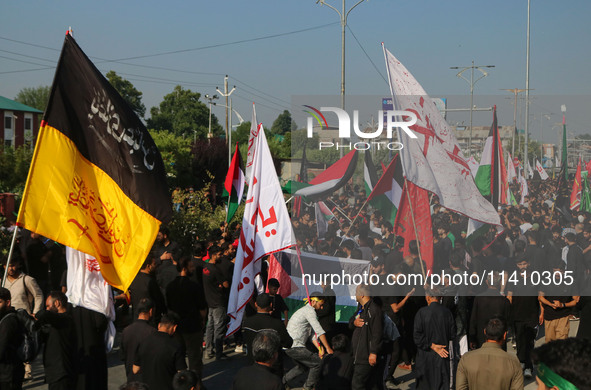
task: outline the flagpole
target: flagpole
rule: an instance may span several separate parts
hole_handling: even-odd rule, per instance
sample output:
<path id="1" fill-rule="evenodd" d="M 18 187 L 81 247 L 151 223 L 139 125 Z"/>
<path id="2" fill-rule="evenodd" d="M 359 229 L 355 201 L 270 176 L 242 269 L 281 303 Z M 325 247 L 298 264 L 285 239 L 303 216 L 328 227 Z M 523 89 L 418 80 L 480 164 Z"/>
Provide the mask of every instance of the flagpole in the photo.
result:
<path id="1" fill-rule="evenodd" d="M 417 244 L 419 260 L 420 260 L 421 269 L 423 276 L 424 278 L 425 276 L 425 271 L 421 254 L 419 237 L 414 216 L 414 212 L 411 199 L 410 196 L 407 183 L 408 181 L 405 175 L 405 188 L 411 212 L 411 217 L 415 234 L 415 236 Z"/>
<path id="2" fill-rule="evenodd" d="M 350 223 L 351 221 L 351 220 L 341 208 L 333 201 L 329 199 L 326 200 L 330 201 L 334 205 L 336 210 L 340 212 Z"/>
<path id="3" fill-rule="evenodd" d="M 2 281 L 2 285 L 0 285 L 4 288 L 7 277 L 8 270 L 12 256 L 18 230 L 18 226 L 16 224 L 15 227 L 8 256 L 5 269 L 4 275 Z"/>
<path id="4" fill-rule="evenodd" d="M 301 260 L 301 253 L 298 245 L 296 244 L 295 246 L 301 273 L 304 274 L 303 268 Z M 304 284 L 305 289 L 307 298 L 308 298 L 308 302 L 310 303 L 310 297 L 308 287 L 304 277 L 302 280 Z"/>

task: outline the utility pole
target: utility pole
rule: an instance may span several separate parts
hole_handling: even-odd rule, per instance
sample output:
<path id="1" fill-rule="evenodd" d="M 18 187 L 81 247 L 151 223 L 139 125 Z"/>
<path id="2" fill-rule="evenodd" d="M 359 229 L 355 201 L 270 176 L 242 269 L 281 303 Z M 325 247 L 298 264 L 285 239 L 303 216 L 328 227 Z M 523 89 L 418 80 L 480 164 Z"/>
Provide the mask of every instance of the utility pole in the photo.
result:
<path id="1" fill-rule="evenodd" d="M 348 16 L 351 11 L 361 3 L 366 0 L 360 0 L 347 11 L 346 10 L 346 0 L 342 0 L 342 8 L 340 11 L 332 5 L 326 3 L 325 0 L 317 0 L 316 3 L 321 5 L 325 5 L 333 10 L 338 14 L 340 18 L 341 30 L 341 47 L 342 51 L 341 60 L 341 109 L 345 110 L 345 29 L 347 25 Z"/>
<path id="2" fill-rule="evenodd" d="M 518 94 L 524 91 L 525 91 L 525 89 L 521 89 L 516 88 L 512 89 L 501 89 L 507 91 L 514 93 L 514 129 L 512 139 L 512 156 L 516 157 L 515 156 L 515 137 L 517 130 L 516 120 L 517 110 L 517 100 Z"/>
<path id="3" fill-rule="evenodd" d="M 525 124 L 524 128 L 525 134 L 525 141 L 524 162 L 528 160 L 528 150 L 529 110 L 529 79 L 530 57 L 530 8 L 531 0 L 528 0 L 527 13 L 527 31 L 526 38 L 527 42 L 526 47 L 526 73 L 525 96 Z M 527 177 L 527 164 L 524 163 L 524 176 Z"/>
<path id="4" fill-rule="evenodd" d="M 488 76 L 488 73 L 481 68 L 494 68 L 494 65 L 481 65 L 475 66 L 473 60 L 471 66 L 463 67 L 450 67 L 450 69 L 461 69 L 456 75 L 456 76 L 465 80 L 470 86 L 470 132 L 468 150 L 468 155 L 471 156 L 472 143 L 473 127 L 473 96 L 474 86 L 477 82 L 483 78 Z M 478 79 L 474 80 L 474 69 L 478 69 L 482 74 Z M 470 80 L 463 76 L 463 73 L 470 68 L 471 71 Z"/>
<path id="5" fill-rule="evenodd" d="M 226 134 L 226 142 L 228 147 L 229 161 L 229 165 L 231 162 L 231 151 L 232 153 L 231 136 L 232 127 L 231 124 L 231 116 L 232 108 L 230 95 L 236 90 L 236 86 L 233 86 L 232 90 L 228 92 L 228 75 L 226 75 L 224 79 L 224 92 L 221 92 L 216 86 L 216 91 L 222 96 L 226 98 L 225 110 L 226 116 L 225 126 Z"/>
<path id="6" fill-rule="evenodd" d="M 212 101 L 214 100 L 220 98 L 216 95 L 211 96 L 207 94 L 204 96 L 207 101 L 208 99 L 209 107 L 209 123 L 207 139 L 208 137 L 208 143 L 210 143 L 213 136 L 211 126 L 212 105 L 213 103 L 215 106 L 215 102 Z"/>

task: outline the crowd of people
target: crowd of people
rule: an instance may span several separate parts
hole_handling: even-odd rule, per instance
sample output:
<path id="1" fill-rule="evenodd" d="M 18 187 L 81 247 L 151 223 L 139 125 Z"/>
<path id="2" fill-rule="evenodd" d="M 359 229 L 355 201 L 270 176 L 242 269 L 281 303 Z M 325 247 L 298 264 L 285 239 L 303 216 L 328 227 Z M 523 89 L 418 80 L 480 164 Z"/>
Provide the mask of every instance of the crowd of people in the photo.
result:
<path id="1" fill-rule="evenodd" d="M 265 259 L 257 284 L 257 292 L 246 307 L 241 330 L 226 338 L 227 309 L 240 226 L 224 224 L 189 249 L 180 247 L 163 226 L 152 249 L 127 292 L 114 291 L 117 308 L 117 326 L 121 333 L 119 351 L 128 381 L 120 389 L 203 389 L 204 356 L 223 363 L 231 347 L 250 362 L 233 377 L 233 389 L 286 389 L 303 384 L 303 389 L 394 389 L 400 384 L 400 372 L 412 373 L 417 389 L 520 389 L 535 376 L 541 388 L 591 389 L 591 282 L 591 215 L 587 213 L 563 213 L 554 206 L 555 187 L 545 182 L 533 182 L 522 206 L 503 206 L 499 212 L 504 230 L 500 235 L 494 227 L 480 237 L 467 237 L 467 219 L 442 207 L 435 196 L 430 199 L 433 229 L 433 260 L 429 267 L 421 256 L 420 242 L 394 235 L 393 224 L 380 211 L 364 204 L 367 197 L 362 187 L 348 186 L 325 202 L 335 215 L 319 239 L 313 208 L 291 209 L 293 230 L 301 251 L 367 261 L 369 272 L 382 281 L 391 276 L 432 273 L 488 275 L 482 284 L 448 283 L 433 288 L 428 282 L 417 285 L 357 285 L 355 292 L 357 310 L 347 321 L 335 321 L 336 297 L 331 285 L 310 293 L 307 303 L 290 309 L 282 297 L 280 281 L 268 277 Z M 19 252 L 11 259 L 4 288 L 0 289 L 0 389 L 21 389 L 23 381 L 31 378 L 31 364 L 20 353 L 24 338 L 37 333 L 44 340 L 43 363 L 49 389 L 107 389 L 106 331 L 108 320 L 103 314 L 69 304 L 67 297 L 66 268 L 63 248 L 33 233 L 21 231 Z M 23 331 L 23 311 L 30 319 L 35 332 Z M 576 337 L 569 338 L 571 321 L 580 320 Z M 533 348 L 542 331 L 545 345 Z M 516 348 L 516 355 L 506 351 Z"/>

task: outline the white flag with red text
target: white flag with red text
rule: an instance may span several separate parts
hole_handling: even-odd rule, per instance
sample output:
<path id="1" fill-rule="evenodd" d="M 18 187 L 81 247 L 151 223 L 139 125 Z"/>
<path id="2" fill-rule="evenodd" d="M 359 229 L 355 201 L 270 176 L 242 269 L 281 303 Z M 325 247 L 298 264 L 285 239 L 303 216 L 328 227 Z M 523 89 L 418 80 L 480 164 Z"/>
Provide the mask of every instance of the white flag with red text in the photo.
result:
<path id="1" fill-rule="evenodd" d="M 540 176 L 541 180 L 546 180 L 550 177 L 549 176 L 543 167 L 537 159 L 536 158 L 535 165 L 536 169 L 538 172 Z"/>
<path id="2" fill-rule="evenodd" d="M 236 257 L 228 305 L 228 314 L 230 318 L 227 334 L 230 335 L 240 328 L 245 306 L 253 295 L 255 276 L 261 272 L 261 258 L 265 255 L 291 247 L 295 243 L 290 220 L 272 158 L 267 143 L 263 127 L 259 126 L 255 133 L 251 133 L 254 143 L 250 177 L 241 232 Z"/>
<path id="3" fill-rule="evenodd" d="M 113 297 L 111 287 L 104 279 L 100 271 L 100 263 L 92 256 L 84 253 L 70 247 L 66 247 L 67 275 L 67 290 L 66 295 L 70 303 L 75 306 L 79 306 L 105 315 L 110 321 L 105 336 L 107 353 L 113 346 L 116 331 L 112 321 L 115 321 L 115 310 Z"/>
<path id="4" fill-rule="evenodd" d="M 418 138 L 412 138 L 404 131 L 398 129 L 399 141 L 405 146 L 400 151 L 406 178 L 418 186 L 438 195 L 441 205 L 478 221 L 499 226 L 500 219 L 493 205 L 482 196 L 475 184 L 470 168 L 459 147 L 453 131 L 423 88 L 404 66 L 384 47 L 390 87 L 395 110 L 403 110 L 413 112 L 417 118 L 417 123 L 409 127 Z"/>

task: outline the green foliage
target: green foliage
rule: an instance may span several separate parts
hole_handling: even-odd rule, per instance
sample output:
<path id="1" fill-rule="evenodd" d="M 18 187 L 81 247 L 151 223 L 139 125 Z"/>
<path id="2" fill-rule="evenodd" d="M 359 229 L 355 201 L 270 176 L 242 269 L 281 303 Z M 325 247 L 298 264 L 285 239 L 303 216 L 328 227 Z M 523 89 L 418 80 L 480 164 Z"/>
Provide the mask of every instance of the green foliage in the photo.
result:
<path id="1" fill-rule="evenodd" d="M 35 108 L 39 110 L 44 111 L 46 107 L 48 102 L 51 89 L 49 86 L 37 86 L 39 87 L 24 88 L 20 90 L 14 100 L 31 107 Z"/>
<path id="2" fill-rule="evenodd" d="M 147 120 L 148 127 L 158 130 L 167 130 L 172 132 L 176 135 L 186 137 L 191 139 L 195 136 L 200 139 L 207 139 L 209 120 L 209 109 L 207 105 L 199 101 L 201 94 L 192 91 L 188 89 L 184 89 L 178 84 L 171 93 L 164 96 L 163 100 L 158 107 L 151 107 L 151 118 Z M 217 118 L 212 113 L 212 132 L 215 137 L 223 134 L 223 129 L 219 124 Z"/>
<path id="3" fill-rule="evenodd" d="M 233 143 L 238 142 L 239 147 L 240 147 L 247 144 L 249 138 L 251 123 L 250 121 L 245 121 L 237 127 L 235 131 L 232 136 L 232 141 Z"/>
<path id="4" fill-rule="evenodd" d="M 292 129 L 295 124 L 292 120 L 290 112 L 288 110 L 284 110 L 276 119 L 273 123 L 271 129 L 271 133 L 280 135 L 284 135 L 292 130 Z"/>
<path id="5" fill-rule="evenodd" d="M 215 178 L 211 173 L 207 172 L 209 180 L 202 188 L 191 193 L 185 190 L 180 191 L 179 198 L 182 199 L 183 205 L 179 212 L 175 212 L 169 225 L 173 239 L 180 245 L 184 254 L 192 253 L 193 244 L 201 240 L 205 240 L 211 232 L 219 228 L 220 224 L 225 222 L 226 216 L 224 205 L 220 205 L 213 207 L 210 201 L 210 193 Z M 242 203 L 231 222 L 241 220 L 244 210 L 244 206 Z"/>
<path id="6" fill-rule="evenodd" d="M 28 148 L 22 146 L 17 148 L 9 147 L 5 147 L 0 150 L 0 192 L 11 192 L 21 194 L 23 192 L 27 177 L 33 154 L 33 151 Z"/>
<path id="7" fill-rule="evenodd" d="M 144 117 L 146 111 L 146 107 L 142 102 L 143 93 L 136 89 L 132 83 L 116 74 L 116 72 L 111 70 L 106 75 L 106 77 L 110 83 L 119 93 L 132 109 L 140 118 Z"/>
<path id="8" fill-rule="evenodd" d="M 173 187 L 179 186 L 184 187 L 191 186 L 193 182 L 191 146 L 191 140 L 177 136 L 167 131 L 149 130 L 152 137 L 162 156 L 166 171 L 169 184 Z"/>
<path id="9" fill-rule="evenodd" d="M 4 263 L 10 249 L 12 239 L 12 235 L 9 231 L 4 228 L 6 222 L 6 218 L 0 215 L 0 260 Z"/>

